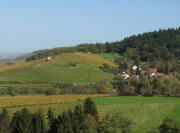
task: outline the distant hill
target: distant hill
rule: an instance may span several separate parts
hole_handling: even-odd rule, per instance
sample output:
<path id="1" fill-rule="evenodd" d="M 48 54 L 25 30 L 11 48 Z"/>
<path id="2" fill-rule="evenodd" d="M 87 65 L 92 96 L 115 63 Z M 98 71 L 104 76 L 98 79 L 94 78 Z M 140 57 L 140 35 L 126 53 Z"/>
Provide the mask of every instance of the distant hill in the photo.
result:
<path id="1" fill-rule="evenodd" d="M 19 62 L 25 61 L 27 57 L 31 56 L 34 54 L 32 53 L 0 53 L 0 66 L 3 66 L 15 64 Z"/>
<path id="2" fill-rule="evenodd" d="M 99 67 L 103 65 L 104 63 L 109 64 L 110 67 L 116 67 L 116 65 L 112 62 L 102 57 L 95 54 L 89 53 L 83 53 L 80 52 L 76 53 L 68 53 L 53 57 L 48 60 L 48 58 L 45 58 L 28 62 L 23 62 L 8 66 L 2 67 L 0 67 L 0 80 L 3 81 L 48 81 L 57 81 L 73 83 L 81 83 L 79 84 L 93 83 L 97 82 L 101 80 L 111 81 L 113 79 L 114 75 L 110 73 L 103 72 Z"/>
<path id="3" fill-rule="evenodd" d="M 72 47 L 56 48 L 40 52 L 31 56 L 26 59 L 26 61 L 29 61 L 38 59 L 50 56 L 57 55 L 64 53 L 83 52 L 90 52 L 98 54 L 101 53 L 117 53 L 125 57 L 125 59 L 134 61 L 134 63 L 138 64 L 141 62 L 147 63 L 148 67 L 156 67 L 160 69 L 164 72 L 166 68 L 169 71 L 180 71 L 180 28 L 175 29 L 171 29 L 154 31 L 155 32 L 149 32 L 137 35 L 134 35 L 126 38 L 121 41 L 103 43 L 89 44 L 83 44 Z"/>
<path id="4" fill-rule="evenodd" d="M 12 59 L 17 57 L 26 55 L 28 53 L 0 53 L 0 59 Z"/>

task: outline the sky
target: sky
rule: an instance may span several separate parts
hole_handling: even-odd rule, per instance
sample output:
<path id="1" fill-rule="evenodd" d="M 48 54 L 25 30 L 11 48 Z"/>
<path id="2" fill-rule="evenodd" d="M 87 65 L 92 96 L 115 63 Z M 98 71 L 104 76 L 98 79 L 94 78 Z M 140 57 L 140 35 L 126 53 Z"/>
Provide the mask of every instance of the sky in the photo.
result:
<path id="1" fill-rule="evenodd" d="M 135 34 L 139 34 L 160 29 L 175 28 L 180 27 L 180 0 L 0 0 L 0 53 L 29 52 L 57 47 L 72 46 L 78 44 L 85 43 L 108 42 L 116 41 Z"/>

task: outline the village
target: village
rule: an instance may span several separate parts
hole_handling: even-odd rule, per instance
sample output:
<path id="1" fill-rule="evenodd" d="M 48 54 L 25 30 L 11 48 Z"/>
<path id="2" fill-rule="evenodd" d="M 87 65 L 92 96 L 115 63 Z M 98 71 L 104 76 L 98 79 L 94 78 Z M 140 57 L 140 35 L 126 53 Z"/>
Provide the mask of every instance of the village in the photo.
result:
<path id="1" fill-rule="evenodd" d="M 165 74 L 157 71 L 159 70 L 156 68 L 149 68 L 148 71 L 142 70 L 139 64 L 137 67 L 137 65 L 133 65 L 131 68 L 129 73 L 126 71 L 122 71 L 124 72 L 119 73 L 119 77 L 120 76 L 125 79 L 125 80 L 130 78 L 138 80 L 140 80 L 140 75 L 144 75 L 144 76 L 148 77 L 148 79 L 152 80 L 157 77 L 162 77 L 167 75 Z M 174 76 L 174 73 L 173 74 Z"/>

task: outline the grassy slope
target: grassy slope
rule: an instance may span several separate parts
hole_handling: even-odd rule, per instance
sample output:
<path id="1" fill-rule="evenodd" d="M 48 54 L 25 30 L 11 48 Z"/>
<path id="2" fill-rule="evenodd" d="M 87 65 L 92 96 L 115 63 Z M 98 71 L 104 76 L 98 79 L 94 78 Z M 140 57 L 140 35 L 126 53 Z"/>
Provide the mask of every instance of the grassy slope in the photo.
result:
<path id="1" fill-rule="evenodd" d="M 147 132 L 150 130 L 159 126 L 164 118 L 168 117 L 172 117 L 179 121 L 180 123 L 180 114 L 179 116 L 180 108 L 180 99 L 178 98 L 174 98 L 154 97 L 148 98 L 146 97 L 108 97 L 104 98 L 94 99 L 100 112 L 103 113 L 118 113 L 123 115 L 129 118 L 134 121 L 133 129 L 133 133 L 142 133 Z"/>
<path id="2" fill-rule="evenodd" d="M 97 68 L 100 66 L 104 63 L 108 64 L 112 67 L 116 67 L 116 65 L 112 62 L 104 58 L 94 54 L 86 53 L 71 53 L 67 54 L 63 54 L 52 59 L 48 62 L 46 62 L 43 60 L 38 60 L 27 63 L 21 63 L 10 66 L 0 68 L 0 80 L 9 81 L 32 81 L 36 80 L 43 81 L 60 81 L 64 82 L 83 83 L 89 83 L 96 82 L 99 80 L 105 80 L 110 81 L 114 76 L 114 75 L 107 73 L 106 73 L 99 69 Z M 71 62 L 78 62 L 78 65 L 75 67 L 70 66 L 69 63 Z"/>

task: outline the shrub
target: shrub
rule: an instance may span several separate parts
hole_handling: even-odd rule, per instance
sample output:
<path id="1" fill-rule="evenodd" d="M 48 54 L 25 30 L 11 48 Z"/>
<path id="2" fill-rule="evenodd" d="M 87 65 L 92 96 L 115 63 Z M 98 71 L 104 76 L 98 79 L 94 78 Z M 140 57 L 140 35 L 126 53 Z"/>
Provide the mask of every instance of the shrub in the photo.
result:
<path id="1" fill-rule="evenodd" d="M 94 117 L 90 115 L 87 115 L 84 121 L 85 129 L 86 129 L 84 133 L 97 133 L 98 131 L 98 123 Z"/>
<path id="2" fill-rule="evenodd" d="M 166 118 L 160 126 L 159 129 L 160 133 L 180 133 L 180 122 L 179 124 L 176 120 L 169 118 L 167 118 L 167 120 Z"/>
<path id="3" fill-rule="evenodd" d="M 69 65 L 73 67 L 77 66 L 78 62 L 70 62 Z"/>
<path id="4" fill-rule="evenodd" d="M 56 89 L 52 88 L 50 88 L 46 90 L 45 93 L 47 96 L 50 95 L 55 95 L 56 93 Z"/>
<path id="5" fill-rule="evenodd" d="M 14 88 L 10 86 L 7 88 L 7 91 L 8 95 L 15 96 L 16 92 L 15 88 Z"/>
<path id="6" fill-rule="evenodd" d="M 111 116 L 109 115 L 108 115 L 100 121 L 99 126 L 99 132 L 104 133 L 129 133 L 131 132 L 131 128 L 132 124 L 133 124 L 131 120 L 130 120 L 125 117 L 121 116 L 121 114 L 117 113 L 119 114 L 115 114 Z"/>

